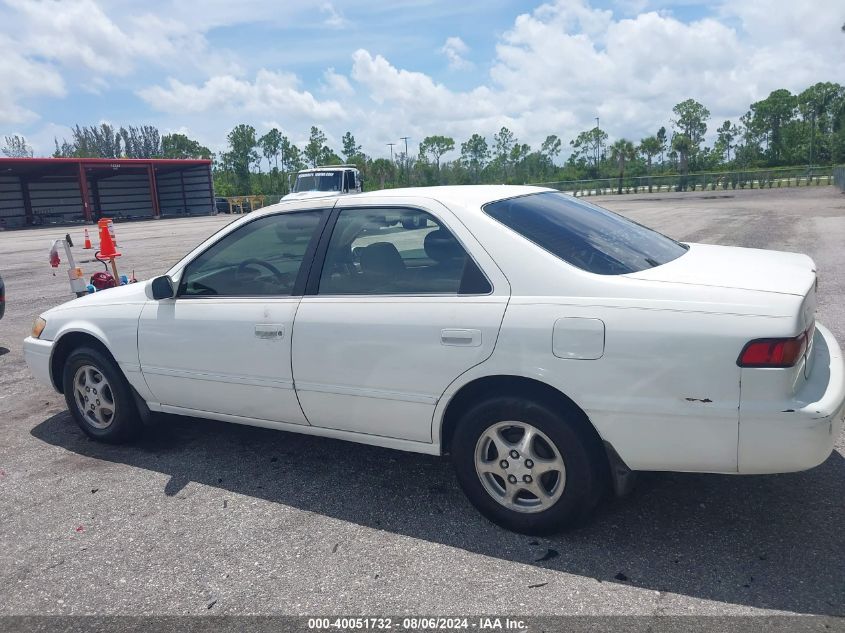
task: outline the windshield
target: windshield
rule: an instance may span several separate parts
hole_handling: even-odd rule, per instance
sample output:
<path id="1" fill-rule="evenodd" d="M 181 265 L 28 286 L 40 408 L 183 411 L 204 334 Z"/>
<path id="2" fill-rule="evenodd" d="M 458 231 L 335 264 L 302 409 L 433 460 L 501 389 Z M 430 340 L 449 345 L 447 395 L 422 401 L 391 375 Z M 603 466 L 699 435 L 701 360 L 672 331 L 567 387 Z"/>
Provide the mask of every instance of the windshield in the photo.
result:
<path id="1" fill-rule="evenodd" d="M 483 208 L 484 212 L 536 244 L 567 262 L 589 272 L 605 275 L 627 274 L 658 266 L 678 258 L 687 251 L 687 247 L 655 231 L 600 207 L 558 192 L 547 192 L 528 195 L 487 204 Z"/>
<path id="2" fill-rule="evenodd" d="M 297 192 L 324 191 L 324 192 L 341 191 L 342 187 L 342 171 L 322 171 L 320 172 L 311 172 L 297 176 L 293 191 Z"/>

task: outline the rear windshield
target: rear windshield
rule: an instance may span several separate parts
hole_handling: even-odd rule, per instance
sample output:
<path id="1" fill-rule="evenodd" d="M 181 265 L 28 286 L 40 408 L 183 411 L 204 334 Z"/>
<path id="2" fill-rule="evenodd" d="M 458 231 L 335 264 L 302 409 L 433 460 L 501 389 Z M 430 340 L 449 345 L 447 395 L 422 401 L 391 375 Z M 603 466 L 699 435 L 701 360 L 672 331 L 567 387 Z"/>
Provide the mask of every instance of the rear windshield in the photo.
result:
<path id="1" fill-rule="evenodd" d="M 605 275 L 615 275 L 636 272 L 661 265 L 677 258 L 686 252 L 687 247 L 657 232 L 600 207 L 558 192 L 545 192 L 489 203 L 483 207 L 484 212 L 561 259 L 588 272 Z"/>

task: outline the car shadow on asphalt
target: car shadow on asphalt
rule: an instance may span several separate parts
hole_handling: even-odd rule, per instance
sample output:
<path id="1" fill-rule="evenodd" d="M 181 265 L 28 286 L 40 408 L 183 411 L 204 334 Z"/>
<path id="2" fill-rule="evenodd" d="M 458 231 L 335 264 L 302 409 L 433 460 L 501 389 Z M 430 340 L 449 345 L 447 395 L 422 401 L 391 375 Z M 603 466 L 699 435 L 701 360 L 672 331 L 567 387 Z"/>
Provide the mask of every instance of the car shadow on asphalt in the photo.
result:
<path id="1" fill-rule="evenodd" d="M 316 437 L 174 416 L 160 416 L 133 445 L 113 446 L 90 441 L 78 428 L 66 411 L 46 419 L 31 431 L 34 437 L 82 456 L 162 473 L 170 477 L 160 495 L 175 496 L 192 482 L 370 527 L 540 568 L 593 578 L 600 582 L 631 586 L 721 602 L 809 614 L 845 615 L 845 542 L 840 531 L 845 523 L 845 458 L 836 450 L 824 464 L 806 473 L 770 476 L 730 476 L 643 472 L 635 492 L 623 499 L 608 499 L 588 525 L 554 537 L 532 537 L 510 533 L 489 523 L 476 512 L 459 489 L 448 460 Z"/>

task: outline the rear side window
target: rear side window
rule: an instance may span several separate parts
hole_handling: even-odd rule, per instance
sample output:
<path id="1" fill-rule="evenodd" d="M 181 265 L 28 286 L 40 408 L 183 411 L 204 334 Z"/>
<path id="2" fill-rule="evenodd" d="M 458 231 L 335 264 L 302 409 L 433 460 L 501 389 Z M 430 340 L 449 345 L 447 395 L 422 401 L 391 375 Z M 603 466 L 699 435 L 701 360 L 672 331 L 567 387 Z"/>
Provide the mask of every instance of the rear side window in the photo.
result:
<path id="1" fill-rule="evenodd" d="M 319 285 L 319 294 L 389 295 L 394 294 L 416 295 L 435 294 L 457 295 L 490 293 L 492 289 L 486 278 L 453 234 L 439 221 L 424 211 L 409 209 L 366 209 L 355 208 L 341 210 L 329 243 Z"/>
<path id="2" fill-rule="evenodd" d="M 483 207 L 484 212 L 536 244 L 572 265 L 594 274 L 615 275 L 636 272 L 661 265 L 678 258 L 686 252 L 687 247 L 657 232 L 600 207 L 558 192 L 545 192 L 489 203 Z"/>

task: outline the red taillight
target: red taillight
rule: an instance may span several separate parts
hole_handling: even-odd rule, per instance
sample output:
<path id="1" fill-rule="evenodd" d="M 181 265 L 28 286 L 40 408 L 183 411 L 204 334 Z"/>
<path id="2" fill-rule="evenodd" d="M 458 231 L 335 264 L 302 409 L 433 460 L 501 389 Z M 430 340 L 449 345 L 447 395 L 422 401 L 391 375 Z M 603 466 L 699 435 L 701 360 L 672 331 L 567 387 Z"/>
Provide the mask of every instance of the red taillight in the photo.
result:
<path id="1" fill-rule="evenodd" d="M 737 361 L 739 367 L 759 367 L 782 368 L 794 366 L 801 358 L 807 349 L 809 341 L 814 331 L 814 322 L 807 330 L 798 336 L 793 338 L 767 339 L 759 339 L 751 341 L 744 347 Z"/>

